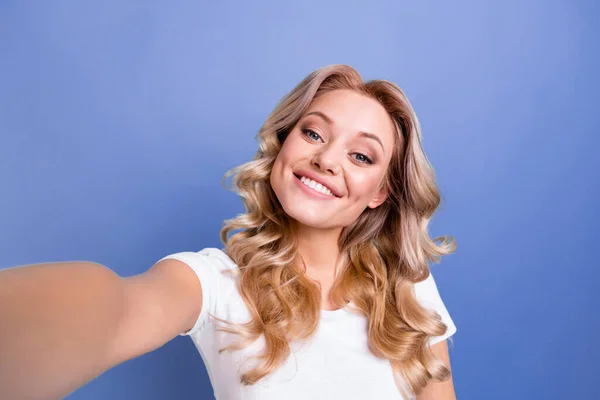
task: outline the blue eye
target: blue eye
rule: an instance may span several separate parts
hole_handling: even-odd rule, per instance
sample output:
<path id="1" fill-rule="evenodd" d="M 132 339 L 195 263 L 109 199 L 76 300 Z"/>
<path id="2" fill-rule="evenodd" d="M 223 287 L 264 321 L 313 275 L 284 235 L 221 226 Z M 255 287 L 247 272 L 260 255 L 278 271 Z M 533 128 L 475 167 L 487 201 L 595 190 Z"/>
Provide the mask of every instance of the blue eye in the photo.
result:
<path id="1" fill-rule="evenodd" d="M 373 164 L 374 163 L 372 159 L 365 155 L 361 153 L 352 153 L 355 155 L 360 157 L 360 159 L 358 158 L 354 158 L 361 163 Z"/>
<path id="2" fill-rule="evenodd" d="M 307 128 L 303 128 L 302 131 L 304 135 L 316 141 L 321 139 L 320 135 L 318 134 L 312 130 Z M 316 137 L 316 139 L 313 138 Z"/>

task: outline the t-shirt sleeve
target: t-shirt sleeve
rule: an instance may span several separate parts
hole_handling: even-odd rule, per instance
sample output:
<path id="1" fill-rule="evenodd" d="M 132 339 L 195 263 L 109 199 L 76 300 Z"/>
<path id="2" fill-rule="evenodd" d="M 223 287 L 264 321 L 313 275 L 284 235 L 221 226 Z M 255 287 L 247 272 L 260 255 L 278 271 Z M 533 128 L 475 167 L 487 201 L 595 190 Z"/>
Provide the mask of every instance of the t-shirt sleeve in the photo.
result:
<path id="1" fill-rule="evenodd" d="M 223 270 L 228 268 L 219 258 L 215 253 L 221 250 L 207 248 L 197 252 L 181 252 L 172 254 L 162 258 L 160 261 L 167 259 L 174 259 L 182 262 L 192 269 L 201 283 L 202 291 L 202 304 L 200 312 L 194 325 L 189 331 L 179 334 L 182 336 L 192 335 L 204 327 L 208 322 L 211 313 L 214 316 L 219 305 L 223 277 Z"/>
<path id="2" fill-rule="evenodd" d="M 446 332 L 440 336 L 431 337 L 429 340 L 429 346 L 433 345 L 449 338 L 456 333 L 457 329 L 445 305 L 442 300 L 432 274 L 430 274 L 428 278 L 414 285 L 415 292 L 415 296 L 422 306 L 435 311 L 441 316 L 441 320 L 447 327 Z"/>

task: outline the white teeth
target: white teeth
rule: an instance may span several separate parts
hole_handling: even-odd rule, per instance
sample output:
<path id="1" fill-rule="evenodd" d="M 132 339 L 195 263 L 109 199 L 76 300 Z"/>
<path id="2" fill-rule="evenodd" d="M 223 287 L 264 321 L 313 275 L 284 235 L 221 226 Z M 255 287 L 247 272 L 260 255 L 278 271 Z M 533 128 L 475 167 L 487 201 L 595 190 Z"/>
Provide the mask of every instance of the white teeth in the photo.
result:
<path id="1" fill-rule="evenodd" d="M 331 191 L 330 190 L 319 183 L 312 180 L 303 176 L 300 179 L 302 183 L 316 191 L 323 194 L 335 197 Z"/>

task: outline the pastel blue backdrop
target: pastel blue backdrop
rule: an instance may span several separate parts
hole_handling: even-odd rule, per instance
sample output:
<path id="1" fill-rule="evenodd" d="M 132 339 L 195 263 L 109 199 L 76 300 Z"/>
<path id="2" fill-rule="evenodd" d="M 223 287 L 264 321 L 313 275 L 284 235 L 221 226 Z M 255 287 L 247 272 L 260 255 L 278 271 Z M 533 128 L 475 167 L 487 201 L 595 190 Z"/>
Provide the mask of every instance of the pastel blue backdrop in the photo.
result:
<path id="1" fill-rule="evenodd" d="M 142 272 L 167 253 L 221 245 L 218 235 L 223 220 L 243 211 L 240 200 L 220 186 L 225 171 L 250 159 L 256 149 L 255 134 L 278 100 L 313 69 L 332 63 L 349 63 L 367 78 L 385 78 L 398 83 L 408 94 L 422 123 L 424 147 L 436 171 L 444 202 L 431 224 L 431 235 L 452 234 L 457 238 L 458 251 L 432 267 L 440 292 L 458 327 L 451 353 L 456 391 L 459 399 L 597 399 L 599 303 L 596 293 L 600 276 L 595 233 L 599 219 L 598 107 L 600 98 L 598 49 L 599 3 L 591 1 L 416 2 L 396 1 L 209 2 L 205 1 L 1 1 L 0 5 L 0 268 L 43 261 L 85 259 L 105 264 L 125 277 Z M 68 399 L 209 399 L 212 391 L 201 359 L 189 338 L 177 338 L 154 352 L 117 366 L 72 394 Z"/>

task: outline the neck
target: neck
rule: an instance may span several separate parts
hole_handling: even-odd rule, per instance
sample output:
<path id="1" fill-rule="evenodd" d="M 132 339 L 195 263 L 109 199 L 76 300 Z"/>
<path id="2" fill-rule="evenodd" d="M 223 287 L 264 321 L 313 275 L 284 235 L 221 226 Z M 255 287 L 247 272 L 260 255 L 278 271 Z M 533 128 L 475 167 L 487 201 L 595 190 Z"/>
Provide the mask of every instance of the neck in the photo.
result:
<path id="1" fill-rule="evenodd" d="M 339 259 L 340 253 L 338 245 L 338 241 L 342 228 L 322 229 L 318 229 L 304 226 L 300 226 L 297 230 L 298 250 L 306 266 L 307 270 L 324 272 L 328 271 L 333 272 Z"/>
<path id="2" fill-rule="evenodd" d="M 302 226 L 297 229 L 298 250 L 301 257 L 304 262 L 305 271 L 308 276 L 319 284 L 321 289 L 321 308 L 327 310 L 333 310 L 335 306 L 330 299 L 330 291 L 333 286 L 338 271 L 345 260 L 341 256 L 338 241 L 342 228 L 326 229 L 318 229 Z"/>
<path id="3" fill-rule="evenodd" d="M 339 269 L 345 260 L 341 256 L 338 242 L 342 227 L 329 229 L 318 229 L 305 226 L 298 226 L 296 231 L 298 244 L 298 251 L 304 263 L 305 271 L 310 278 L 319 283 L 322 295 L 321 300 L 321 308 L 331 310 L 334 306 L 330 300 L 329 295 Z"/>

